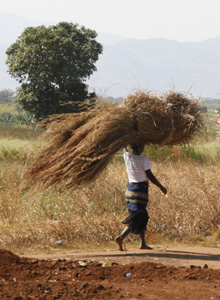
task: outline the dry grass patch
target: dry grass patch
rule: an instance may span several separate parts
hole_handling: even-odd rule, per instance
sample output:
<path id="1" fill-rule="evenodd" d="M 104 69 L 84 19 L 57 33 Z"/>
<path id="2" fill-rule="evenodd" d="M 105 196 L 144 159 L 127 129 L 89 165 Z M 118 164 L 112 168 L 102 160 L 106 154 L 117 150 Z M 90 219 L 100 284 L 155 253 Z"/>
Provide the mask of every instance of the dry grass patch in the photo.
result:
<path id="1" fill-rule="evenodd" d="M 1 186 L 0 199 L 1 212 L 0 217 L 0 246 L 12 249 L 30 249 L 34 247 L 48 251 L 52 251 L 58 247 L 56 242 L 61 240 L 66 244 L 62 247 L 79 250 L 89 245 L 90 249 L 101 247 L 105 244 L 109 246 L 109 242 L 113 242 L 114 237 L 119 234 L 124 226 L 121 222 L 127 215 L 127 210 L 125 204 L 124 194 L 127 178 L 124 164 L 120 157 L 116 157 L 94 182 L 74 190 L 61 193 L 58 188 L 51 188 L 46 192 L 39 191 L 34 193 L 30 190 L 26 192 L 19 190 L 23 165 L 17 162 L 10 165 L 1 165 L 4 170 L 0 179 Z M 151 240 L 156 242 L 160 238 L 172 241 L 177 239 L 186 241 L 193 238 L 198 242 L 198 236 L 202 240 L 210 238 L 218 244 L 218 228 L 220 220 L 220 207 L 219 190 L 220 182 L 219 169 L 220 165 L 201 165 L 191 161 L 185 162 L 173 162 L 153 163 L 153 171 L 168 190 L 168 198 L 161 194 L 155 186 L 150 184 L 150 202 L 148 207 L 150 218 L 148 229 L 148 234 Z M 136 243 L 137 239 L 136 235 L 131 235 L 126 241 L 130 243 Z"/>
<path id="2" fill-rule="evenodd" d="M 159 232 L 166 236 L 173 238 L 185 238 L 198 235 L 205 237 L 210 235 L 212 228 L 217 226 L 220 222 L 220 209 L 219 186 L 220 182 L 219 165 L 201 165 L 196 163 L 182 162 L 178 163 L 166 163 L 165 169 L 162 174 L 161 168 L 163 165 L 156 165 L 155 172 L 163 175 L 162 176 L 161 180 L 166 179 L 164 183 L 168 188 L 168 199 L 161 198 L 157 190 L 153 186 L 155 196 L 153 196 L 150 205 L 151 223 L 151 232 Z"/>

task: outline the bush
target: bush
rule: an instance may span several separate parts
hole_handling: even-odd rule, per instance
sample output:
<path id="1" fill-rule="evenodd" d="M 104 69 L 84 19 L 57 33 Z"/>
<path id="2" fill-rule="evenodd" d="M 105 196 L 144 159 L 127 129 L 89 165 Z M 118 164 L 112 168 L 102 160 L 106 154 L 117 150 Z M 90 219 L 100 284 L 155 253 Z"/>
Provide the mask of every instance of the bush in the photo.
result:
<path id="1" fill-rule="evenodd" d="M 22 113 L 17 114 L 13 114 L 9 112 L 5 112 L 0 114 L 0 123 L 5 124 L 17 124 L 26 125 L 33 124 L 35 123 L 31 115 L 27 113 L 22 114 Z"/>

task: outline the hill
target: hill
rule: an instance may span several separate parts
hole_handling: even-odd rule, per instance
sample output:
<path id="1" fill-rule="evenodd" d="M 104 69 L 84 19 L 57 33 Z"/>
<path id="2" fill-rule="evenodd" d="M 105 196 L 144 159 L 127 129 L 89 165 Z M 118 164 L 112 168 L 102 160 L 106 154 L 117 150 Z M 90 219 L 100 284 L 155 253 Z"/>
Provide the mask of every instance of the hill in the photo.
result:
<path id="1" fill-rule="evenodd" d="M 196 43 L 180 43 L 176 41 L 160 39 L 137 40 L 133 39 L 123 40 L 118 42 L 113 45 L 105 45 L 103 54 L 97 63 L 98 72 L 93 75 L 90 80 L 90 84 L 100 88 L 105 92 L 115 95 L 123 95 L 131 91 L 136 88 L 138 88 L 162 92 L 171 89 L 186 92 L 190 90 L 191 94 L 207 97 L 217 98 L 220 91 L 220 87 L 218 78 L 220 77 L 220 37 Z"/>
<path id="2" fill-rule="evenodd" d="M 215 98 L 219 98 L 220 88 L 219 77 L 220 79 L 220 36 L 215 38 L 195 43 L 181 43 L 176 41 L 156 38 L 143 40 L 137 39 L 127 39 L 107 33 L 98 33 L 98 39 L 104 46 L 104 51 L 96 64 L 98 69 L 87 82 L 97 93 L 103 96 L 123 97 L 137 89 L 144 89 L 155 92 L 164 92 L 170 89 L 182 92 L 189 92 L 195 96 Z M 10 44 L 19 36 L 26 27 L 43 25 L 37 22 L 17 17 L 11 14 L 0 13 L 0 90 L 6 88 L 14 89 L 18 86 L 16 81 L 7 74 L 7 67 L 5 64 L 5 51 Z M 7 27 L 7 35 L 5 29 Z"/>

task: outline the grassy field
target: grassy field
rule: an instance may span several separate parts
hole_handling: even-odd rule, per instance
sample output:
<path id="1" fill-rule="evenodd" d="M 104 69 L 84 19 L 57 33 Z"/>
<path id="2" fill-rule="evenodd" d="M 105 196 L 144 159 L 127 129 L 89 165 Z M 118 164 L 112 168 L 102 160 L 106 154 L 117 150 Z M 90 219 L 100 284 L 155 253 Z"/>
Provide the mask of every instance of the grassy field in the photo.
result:
<path id="1" fill-rule="evenodd" d="M 26 166 L 30 162 L 34 153 L 40 146 L 42 142 L 39 138 L 42 132 L 33 128 L 2 126 L 0 132 L 0 244 L 1 248 L 13 249 L 19 252 L 35 249 L 40 250 L 53 251 L 61 247 L 78 250 L 88 248 L 92 249 L 114 247 L 114 238 L 123 228 L 122 220 L 127 216 L 124 195 L 127 178 L 125 167 L 120 153 L 112 159 L 112 161 L 95 182 L 82 188 L 61 193 L 58 187 L 49 189 L 46 193 L 39 190 L 25 189 L 22 184 Z M 154 185 L 150 184 L 150 201 L 148 209 L 150 217 L 147 235 L 149 243 L 155 244 L 180 242 L 185 243 L 202 243 L 208 245 L 220 245 L 220 195 L 219 191 L 220 181 L 220 153 L 219 146 L 213 134 L 208 142 L 207 137 L 196 141 L 191 145 L 171 148 L 150 146 L 145 148 L 145 154 L 152 160 L 152 170 L 168 191 L 168 197 L 164 196 Z M 133 244 L 138 243 L 138 238 L 132 234 L 126 241 Z M 60 240 L 64 242 L 62 246 L 58 245 Z"/>
<path id="2" fill-rule="evenodd" d="M 10 102 L 8 103 L 1 103 L 0 106 L 0 114 L 4 113 L 8 113 L 17 114 L 18 112 L 16 110 L 16 104 L 14 102 Z"/>

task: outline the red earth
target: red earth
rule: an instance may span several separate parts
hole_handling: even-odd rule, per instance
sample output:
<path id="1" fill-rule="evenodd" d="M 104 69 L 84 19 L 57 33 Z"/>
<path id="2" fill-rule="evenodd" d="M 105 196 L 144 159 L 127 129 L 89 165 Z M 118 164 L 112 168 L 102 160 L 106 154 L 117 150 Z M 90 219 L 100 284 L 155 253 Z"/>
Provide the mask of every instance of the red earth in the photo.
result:
<path id="1" fill-rule="evenodd" d="M 220 299 L 220 260 L 219 249 L 205 248 L 177 248 L 166 249 L 126 251 L 125 252 L 113 251 L 84 253 L 62 252 L 51 254 L 31 255 L 24 257 L 16 255 L 7 250 L 0 250 L 0 299 L 26 300 L 37 299 L 44 299 L 53 300 L 57 299 L 72 300 L 97 299 L 110 300 L 119 299 L 140 300 L 150 299 L 171 300 L 176 299 L 211 300 Z"/>

